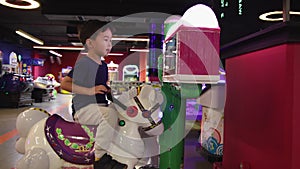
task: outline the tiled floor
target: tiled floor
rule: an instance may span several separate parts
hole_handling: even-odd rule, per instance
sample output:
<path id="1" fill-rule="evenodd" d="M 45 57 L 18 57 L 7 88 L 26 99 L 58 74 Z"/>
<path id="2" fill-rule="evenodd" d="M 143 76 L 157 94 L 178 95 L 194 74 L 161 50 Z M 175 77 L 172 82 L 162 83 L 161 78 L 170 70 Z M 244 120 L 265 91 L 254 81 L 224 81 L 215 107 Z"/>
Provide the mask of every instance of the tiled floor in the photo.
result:
<path id="1" fill-rule="evenodd" d="M 19 113 L 29 108 L 30 107 L 21 107 L 19 108 L 0 108 L 0 148 L 1 152 L 0 157 L 0 169 L 14 169 L 16 161 L 22 156 L 15 150 L 14 144 L 17 138 L 18 138 L 18 134 L 16 130 L 16 119 Z M 199 134 L 198 128 L 191 130 L 185 139 L 184 164 L 184 169 L 212 169 L 212 164 L 207 161 L 196 151 Z M 51 102 L 34 103 L 33 106 L 41 108 L 47 111 L 51 114 L 57 113 L 61 115 L 67 119 L 71 120 L 71 117 L 69 107 L 71 95 L 58 94 L 56 99 L 49 101 Z M 191 123 L 187 120 L 187 125 L 196 125 Z"/>

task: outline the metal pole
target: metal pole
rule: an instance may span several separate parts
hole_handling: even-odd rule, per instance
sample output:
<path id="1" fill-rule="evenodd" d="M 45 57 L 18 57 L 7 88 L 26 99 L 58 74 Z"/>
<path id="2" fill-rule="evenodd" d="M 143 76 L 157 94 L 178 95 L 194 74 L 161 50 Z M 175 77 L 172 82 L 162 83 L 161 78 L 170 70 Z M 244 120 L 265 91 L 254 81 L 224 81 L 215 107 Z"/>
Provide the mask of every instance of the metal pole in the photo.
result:
<path id="1" fill-rule="evenodd" d="M 195 98 L 199 97 L 202 90 L 202 84 L 181 84 L 178 86 L 174 85 L 171 83 L 163 83 L 162 90 L 164 94 L 166 99 L 166 103 L 165 108 L 163 111 L 164 114 L 162 119 L 165 129 L 164 133 L 160 136 L 159 140 L 160 148 L 160 160 L 159 169 L 184 169 L 184 143 L 185 131 L 186 109 L 186 100 L 189 98 Z"/>
<path id="2" fill-rule="evenodd" d="M 162 91 L 165 95 L 167 100 L 162 121 L 164 125 L 165 129 L 164 133 L 160 137 L 159 141 L 160 145 L 160 158 L 159 169 L 183 169 L 184 159 L 184 144 L 185 122 L 185 109 L 186 99 L 182 98 L 180 94 L 180 88 L 179 90 L 174 87 L 169 83 L 164 83 L 162 87 Z"/>
<path id="3" fill-rule="evenodd" d="M 283 0 L 283 22 L 290 21 L 290 0 Z"/>

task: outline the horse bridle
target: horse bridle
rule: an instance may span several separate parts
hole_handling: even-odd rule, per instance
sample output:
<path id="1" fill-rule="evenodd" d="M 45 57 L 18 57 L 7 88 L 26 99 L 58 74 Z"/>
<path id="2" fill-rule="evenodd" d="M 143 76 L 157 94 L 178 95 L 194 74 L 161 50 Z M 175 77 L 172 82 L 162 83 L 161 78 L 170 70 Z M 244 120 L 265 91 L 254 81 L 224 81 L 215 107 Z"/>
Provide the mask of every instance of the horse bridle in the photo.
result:
<path id="1" fill-rule="evenodd" d="M 144 107 L 137 96 L 135 96 L 134 99 L 139 108 L 142 113 L 142 116 L 147 119 L 148 119 L 149 123 L 150 121 L 151 126 L 145 127 L 142 128 L 144 129 L 142 130 L 147 131 L 154 128 L 160 124 L 161 124 L 161 120 L 160 120 L 156 123 L 151 116 L 153 112 L 159 108 L 161 104 L 157 103 L 149 110 L 145 109 Z M 123 110 L 127 110 L 128 107 L 121 102 L 117 99 L 114 97 L 112 97 L 113 102 L 123 109 Z"/>

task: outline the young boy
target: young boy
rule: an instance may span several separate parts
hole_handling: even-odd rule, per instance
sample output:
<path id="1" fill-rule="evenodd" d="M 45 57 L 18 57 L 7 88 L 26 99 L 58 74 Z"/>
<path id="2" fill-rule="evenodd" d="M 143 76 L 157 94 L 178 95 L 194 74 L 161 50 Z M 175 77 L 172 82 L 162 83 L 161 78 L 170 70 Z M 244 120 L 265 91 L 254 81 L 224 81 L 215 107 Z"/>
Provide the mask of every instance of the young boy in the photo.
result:
<path id="1" fill-rule="evenodd" d="M 112 28 L 105 26 L 98 20 L 88 20 L 83 26 L 79 32 L 79 38 L 84 45 L 88 55 L 82 57 L 76 62 L 75 66 L 63 80 L 61 84 L 62 89 L 72 92 L 75 94 L 72 100 L 72 106 L 74 113 L 74 120 L 82 124 L 93 125 L 98 125 L 95 140 L 95 158 L 94 169 L 126 169 L 127 165 L 120 163 L 112 158 L 111 156 L 106 153 L 112 141 L 115 130 L 115 126 L 117 123 L 117 113 L 112 104 L 108 105 L 108 101 L 106 99 L 106 94 L 111 89 L 107 86 L 108 76 L 108 71 L 107 64 L 101 60 L 101 57 L 105 57 L 111 51 L 112 45 L 111 38 L 112 40 Z"/>

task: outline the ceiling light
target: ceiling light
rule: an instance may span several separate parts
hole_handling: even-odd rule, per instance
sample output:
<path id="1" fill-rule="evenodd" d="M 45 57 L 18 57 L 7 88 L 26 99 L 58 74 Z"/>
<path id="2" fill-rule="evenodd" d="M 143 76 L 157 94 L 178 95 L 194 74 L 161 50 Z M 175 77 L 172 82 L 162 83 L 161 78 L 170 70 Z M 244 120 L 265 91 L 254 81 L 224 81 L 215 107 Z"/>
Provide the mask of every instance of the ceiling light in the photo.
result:
<path id="1" fill-rule="evenodd" d="M 121 53 L 108 53 L 108 56 L 123 56 L 125 54 Z"/>
<path id="2" fill-rule="evenodd" d="M 271 11 L 273 12 L 268 12 L 260 15 L 259 18 L 260 19 L 266 21 L 282 21 L 283 19 L 283 17 L 274 18 L 269 16 L 276 15 L 282 15 L 283 13 L 283 11 Z M 290 11 L 289 14 L 292 15 L 300 15 L 300 12 L 298 12 Z"/>
<path id="3" fill-rule="evenodd" d="M 149 49 L 137 49 L 131 48 L 130 51 L 133 52 L 149 52 Z"/>
<path id="4" fill-rule="evenodd" d="M 123 56 L 125 54 L 121 53 L 108 53 L 108 56 Z M 81 52 L 80 54 L 85 55 L 89 54 L 86 52 Z"/>
<path id="5" fill-rule="evenodd" d="M 72 42 L 70 43 L 74 46 L 82 46 L 84 45 L 80 42 Z"/>
<path id="6" fill-rule="evenodd" d="M 113 37 L 112 40 L 116 40 L 120 41 L 124 40 L 122 41 L 144 41 L 148 42 L 149 40 L 149 38 L 133 38 L 119 37 Z"/>
<path id="7" fill-rule="evenodd" d="M 0 4 L 1 4 L 8 7 L 20 9 L 34 9 L 39 7 L 40 5 L 40 3 L 34 0 L 23 0 L 19 2 L 19 4 L 17 3 L 12 3 L 14 2 L 16 1 L 0 0 Z M 11 3 L 9 2 L 13 2 Z"/>
<path id="8" fill-rule="evenodd" d="M 59 56 L 57 57 L 62 57 L 62 54 L 60 54 L 52 50 L 48 51 L 54 55 Z"/>
<path id="9" fill-rule="evenodd" d="M 112 40 L 115 41 L 135 41 L 148 42 L 150 41 L 149 38 L 133 38 L 119 37 L 113 37 Z M 84 45 L 80 42 L 72 42 L 70 43 L 74 46 L 82 46 Z"/>
<path id="10" fill-rule="evenodd" d="M 34 36 L 27 33 L 19 29 L 19 30 L 14 31 L 19 35 L 36 43 L 40 45 L 43 45 L 45 43 L 43 41 L 35 37 Z"/>
<path id="11" fill-rule="evenodd" d="M 58 46 L 33 46 L 34 49 L 41 49 L 56 50 L 84 50 L 84 49 L 83 47 L 65 46 L 66 47 Z"/>

